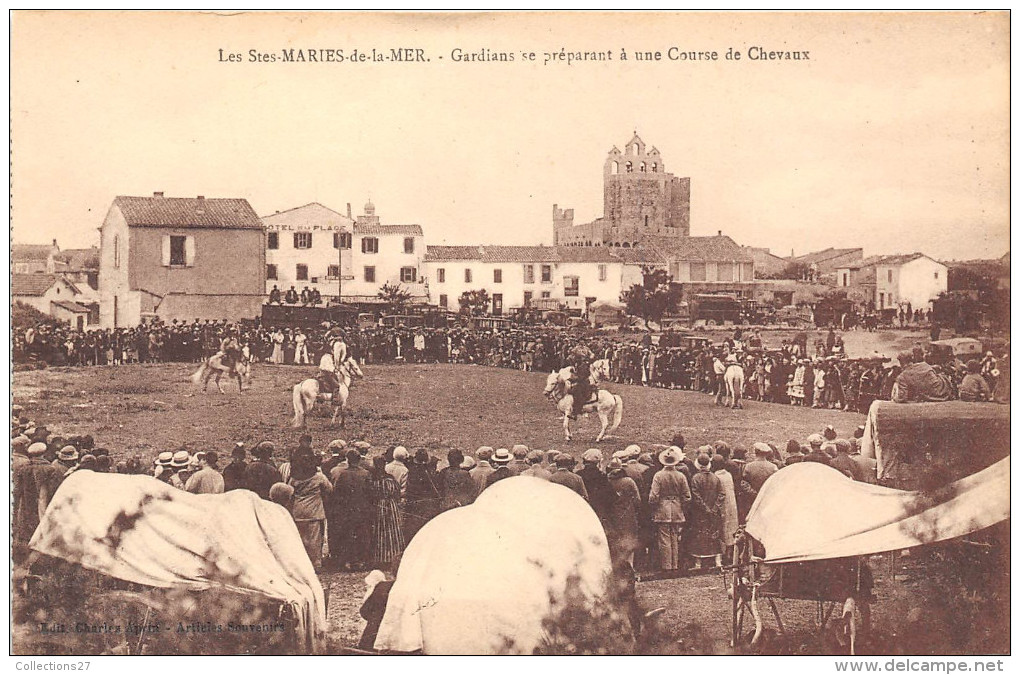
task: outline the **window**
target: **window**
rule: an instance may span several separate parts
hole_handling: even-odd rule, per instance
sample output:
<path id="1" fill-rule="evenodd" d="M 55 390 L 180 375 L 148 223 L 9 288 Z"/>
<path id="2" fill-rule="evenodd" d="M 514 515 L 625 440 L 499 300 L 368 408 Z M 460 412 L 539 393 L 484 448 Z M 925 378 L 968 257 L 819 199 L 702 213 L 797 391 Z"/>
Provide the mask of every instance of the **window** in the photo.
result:
<path id="1" fill-rule="evenodd" d="M 472 281 L 472 269 L 468 268 L 464 270 L 464 279 L 465 283 L 471 283 Z"/>
<path id="2" fill-rule="evenodd" d="M 892 269 L 888 269 L 890 270 L 887 270 L 887 281 L 892 284 L 893 278 L 893 273 Z"/>
<path id="3" fill-rule="evenodd" d="M 312 246 L 312 232 L 294 232 L 294 249 L 310 249 Z"/>
<path id="4" fill-rule="evenodd" d="M 448 296 L 445 294 L 440 294 L 439 297 L 439 306 L 443 308 L 448 308 Z"/>
<path id="5" fill-rule="evenodd" d="M 370 283 L 374 283 L 376 279 L 374 266 L 365 266 L 364 269 L 364 281 Z"/>
<path id="6" fill-rule="evenodd" d="M 267 264 L 266 269 L 266 278 L 270 280 L 277 280 L 278 276 L 277 265 L 273 264 Z"/>
<path id="7" fill-rule="evenodd" d="M 361 241 L 361 249 L 362 253 L 370 253 L 374 254 L 379 252 L 379 243 L 378 238 L 372 237 L 364 237 Z"/>
<path id="8" fill-rule="evenodd" d="M 335 280 L 339 278 L 340 274 L 340 265 L 328 265 L 327 272 L 327 278 Z"/>
<path id="9" fill-rule="evenodd" d="M 492 314 L 496 316 L 502 315 L 503 305 L 503 295 L 499 293 L 494 293 L 492 296 Z"/>
<path id="10" fill-rule="evenodd" d="M 600 282 L 606 281 L 608 276 L 607 271 L 607 264 L 598 264 L 598 278 Z"/>
<path id="11" fill-rule="evenodd" d="M 493 283 L 502 283 L 502 269 L 493 269 Z"/>
<path id="12" fill-rule="evenodd" d="M 753 263 L 742 263 L 742 281 L 749 281 L 753 280 Z"/>
<path id="13" fill-rule="evenodd" d="M 526 307 L 530 307 L 532 301 L 533 295 L 533 291 L 524 291 L 524 298 L 523 305 Z"/>
<path id="14" fill-rule="evenodd" d="M 849 276 L 848 272 L 843 272 L 841 276 L 841 284 L 843 287 L 847 287 L 849 285 L 848 281 Z"/>
<path id="15" fill-rule="evenodd" d="M 445 268 L 437 268 L 437 283 L 445 283 L 446 279 Z"/>
<path id="16" fill-rule="evenodd" d="M 113 266 L 119 268 L 120 264 L 120 256 L 119 239 L 119 235 L 115 235 L 113 241 L 113 255 L 114 259 Z"/>
<path id="17" fill-rule="evenodd" d="M 551 296 L 551 292 L 549 291 L 542 291 L 541 294 L 541 298 L 545 299 L 549 299 Z"/>
<path id="18" fill-rule="evenodd" d="M 885 303 L 885 294 L 881 291 L 879 294 L 879 309 L 884 309 Z"/>
<path id="19" fill-rule="evenodd" d="M 352 234 L 345 232 L 335 232 L 333 236 L 333 247 L 339 249 L 350 249 L 352 246 Z"/>
<path id="20" fill-rule="evenodd" d="M 523 266 L 524 276 L 524 283 L 529 284 L 533 284 L 535 280 L 534 269 L 534 265 L 528 264 Z"/>
<path id="21" fill-rule="evenodd" d="M 186 236 L 170 236 L 170 266 L 186 266 L 186 255 L 185 248 Z"/>
<path id="22" fill-rule="evenodd" d="M 644 227 L 647 228 L 649 224 L 649 217 L 650 216 L 646 215 L 644 217 Z"/>
<path id="23" fill-rule="evenodd" d="M 626 173 L 632 173 L 633 171 L 633 166 L 632 162 L 629 161 L 625 163 Z"/>
<path id="24" fill-rule="evenodd" d="M 640 172 L 645 172 L 647 171 L 646 164 L 645 162 L 641 162 L 640 165 Z"/>
<path id="25" fill-rule="evenodd" d="M 541 283 L 551 283 L 551 278 L 552 270 L 551 265 L 541 265 Z"/>
<path id="26" fill-rule="evenodd" d="M 296 279 L 299 281 L 308 281 L 308 266 L 305 264 L 296 264 Z"/>
<path id="27" fill-rule="evenodd" d="M 279 232 L 267 232 L 267 245 L 268 249 L 274 250 L 279 248 Z"/>
<path id="28" fill-rule="evenodd" d="M 563 276 L 564 296 L 569 297 L 579 297 L 579 278 L 576 276 Z"/>
<path id="29" fill-rule="evenodd" d="M 934 279 L 938 279 L 939 278 L 939 274 L 938 271 L 935 271 L 934 274 Z"/>
<path id="30" fill-rule="evenodd" d="M 413 237 L 405 237 L 403 241 L 403 249 L 405 254 L 413 254 L 415 249 Z"/>
<path id="31" fill-rule="evenodd" d="M 416 267 L 402 267 L 400 270 L 400 279 L 402 283 L 415 283 L 417 278 L 416 273 Z"/>
<path id="32" fill-rule="evenodd" d="M 702 262 L 690 262 L 690 281 L 706 281 L 707 275 L 706 268 L 706 264 Z"/>
<path id="33" fill-rule="evenodd" d="M 732 263 L 725 263 L 721 262 L 717 264 L 717 280 L 720 281 L 730 282 L 734 280 L 733 277 L 734 269 Z"/>

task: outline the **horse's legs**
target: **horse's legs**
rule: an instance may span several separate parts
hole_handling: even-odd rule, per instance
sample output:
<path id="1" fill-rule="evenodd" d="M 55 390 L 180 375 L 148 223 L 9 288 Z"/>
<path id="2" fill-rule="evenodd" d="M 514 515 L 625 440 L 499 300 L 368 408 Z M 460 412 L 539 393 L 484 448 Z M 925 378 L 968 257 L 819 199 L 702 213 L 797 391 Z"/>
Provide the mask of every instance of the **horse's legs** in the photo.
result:
<path id="1" fill-rule="evenodd" d="M 569 411 L 564 413 L 563 426 L 566 440 L 569 441 L 571 440 L 571 437 L 569 425 Z"/>
<path id="2" fill-rule="evenodd" d="M 221 383 L 222 371 L 217 371 L 215 378 L 215 381 L 220 394 L 225 394 L 224 390 Z"/>
<path id="3" fill-rule="evenodd" d="M 606 412 L 600 409 L 599 408 L 598 413 L 601 424 L 601 429 L 595 440 L 596 443 L 601 441 L 603 439 L 607 429 L 609 425 L 609 418 Z"/>

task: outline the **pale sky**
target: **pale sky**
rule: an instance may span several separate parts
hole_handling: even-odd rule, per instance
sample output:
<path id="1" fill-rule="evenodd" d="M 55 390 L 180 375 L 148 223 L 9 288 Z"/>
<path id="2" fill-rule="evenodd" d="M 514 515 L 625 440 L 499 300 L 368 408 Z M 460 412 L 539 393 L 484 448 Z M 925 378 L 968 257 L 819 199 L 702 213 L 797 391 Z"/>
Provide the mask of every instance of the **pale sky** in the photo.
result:
<path id="1" fill-rule="evenodd" d="M 97 229 L 115 195 L 244 197 L 261 216 L 316 201 L 342 213 L 350 201 L 357 215 L 370 197 L 384 223 L 421 223 L 428 243 L 552 243 L 551 205 L 575 208 L 575 223 L 602 216 L 602 165 L 611 146 L 623 147 L 634 131 L 661 151 L 668 172 L 692 178 L 691 234 L 706 235 L 721 230 L 742 244 L 767 247 L 779 255 L 858 245 L 868 254 L 922 251 L 938 258 L 1000 257 L 1009 248 L 1009 16 L 1005 13 L 437 14 L 254 14 L 17 12 L 13 17 L 11 77 L 13 241 L 21 244 L 58 240 L 63 249 L 98 243 Z M 249 63 L 247 50 L 278 54 L 286 47 L 390 52 L 395 47 L 424 48 L 428 63 Z M 545 51 L 612 51 L 610 62 L 543 64 Z M 514 63 L 457 63 L 450 59 L 454 49 L 514 52 Z M 746 52 L 755 45 L 770 51 L 809 51 L 809 61 L 750 61 Z M 717 62 L 670 61 L 668 48 L 718 51 Z M 660 51 L 662 61 L 636 62 L 635 50 Z M 243 63 L 218 63 L 219 50 L 242 54 Z M 739 62 L 723 58 L 730 46 L 744 54 Z M 523 61 L 521 51 L 536 52 L 535 63 Z"/>

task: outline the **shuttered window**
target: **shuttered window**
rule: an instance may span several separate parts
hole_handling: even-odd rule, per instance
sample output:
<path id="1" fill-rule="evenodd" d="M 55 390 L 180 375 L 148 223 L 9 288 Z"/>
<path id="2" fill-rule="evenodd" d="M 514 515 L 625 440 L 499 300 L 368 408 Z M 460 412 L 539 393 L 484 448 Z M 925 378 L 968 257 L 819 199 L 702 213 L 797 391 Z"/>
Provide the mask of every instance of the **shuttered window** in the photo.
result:
<path id="1" fill-rule="evenodd" d="M 195 244 L 194 237 L 190 236 L 176 235 L 165 235 L 162 237 L 161 256 L 161 263 L 163 266 L 182 267 L 189 267 L 195 265 Z"/>

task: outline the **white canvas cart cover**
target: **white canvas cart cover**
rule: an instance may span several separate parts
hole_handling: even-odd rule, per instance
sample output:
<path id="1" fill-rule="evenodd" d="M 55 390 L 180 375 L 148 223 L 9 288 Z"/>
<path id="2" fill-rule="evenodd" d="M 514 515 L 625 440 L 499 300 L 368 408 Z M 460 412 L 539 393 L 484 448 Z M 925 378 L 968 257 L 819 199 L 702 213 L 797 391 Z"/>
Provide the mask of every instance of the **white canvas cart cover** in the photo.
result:
<path id="1" fill-rule="evenodd" d="M 931 493 L 905 491 L 854 481 L 835 469 L 819 463 L 803 462 L 781 469 L 765 482 L 748 515 L 746 532 L 765 546 L 767 563 L 797 562 L 865 555 L 908 548 L 964 536 L 1010 518 L 1009 471 L 1011 460 L 1007 457 L 992 466 Z"/>
<path id="2" fill-rule="evenodd" d="M 405 652 L 421 650 L 426 654 L 532 653 L 543 637 L 542 620 L 551 613 L 551 598 L 561 598 L 568 577 L 575 574 L 588 598 L 603 595 L 611 566 L 606 536 L 598 518 L 582 498 L 569 489 L 538 478 L 516 477 L 505 479 L 486 489 L 472 505 L 450 510 L 433 519 L 420 530 L 405 550 L 375 644 L 375 649 Z"/>
<path id="3" fill-rule="evenodd" d="M 78 470 L 65 479 L 53 497 L 29 545 L 35 551 L 76 563 L 114 578 L 158 588 L 182 588 L 201 591 L 215 586 L 290 604 L 295 611 L 300 632 L 299 647 L 314 652 L 326 627 L 324 595 L 291 516 L 282 506 L 260 499 L 255 493 L 240 489 L 217 495 L 193 495 L 147 476 L 98 473 Z"/>

